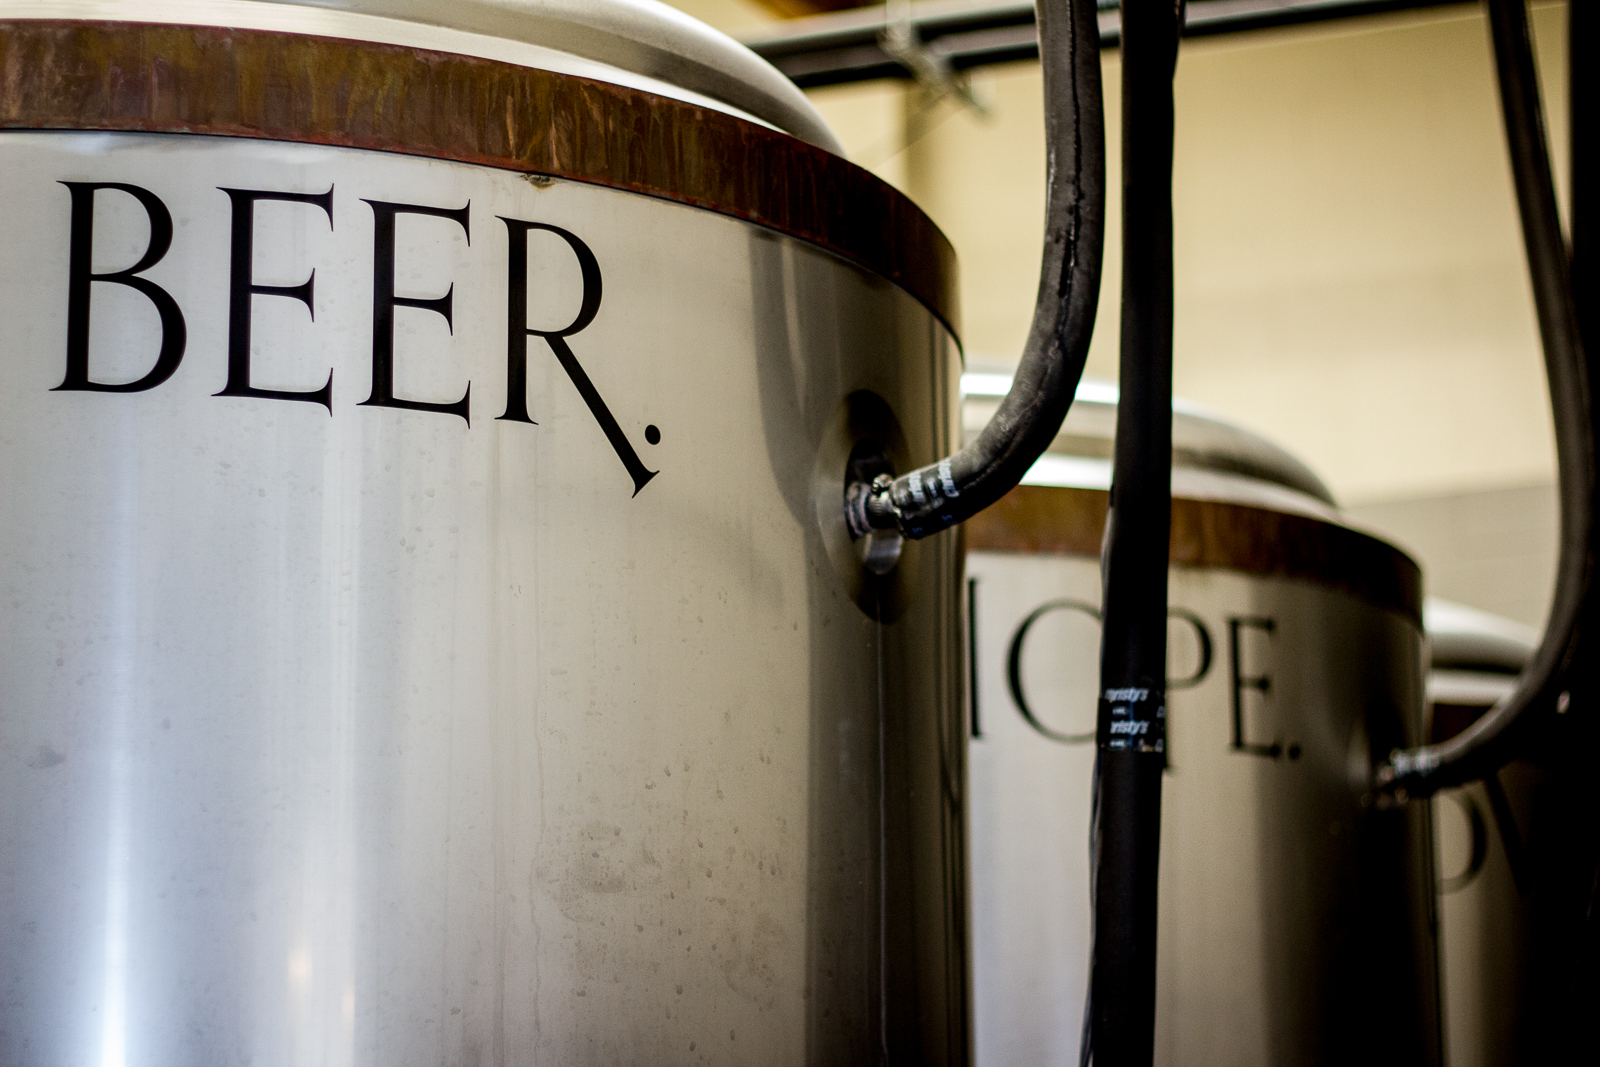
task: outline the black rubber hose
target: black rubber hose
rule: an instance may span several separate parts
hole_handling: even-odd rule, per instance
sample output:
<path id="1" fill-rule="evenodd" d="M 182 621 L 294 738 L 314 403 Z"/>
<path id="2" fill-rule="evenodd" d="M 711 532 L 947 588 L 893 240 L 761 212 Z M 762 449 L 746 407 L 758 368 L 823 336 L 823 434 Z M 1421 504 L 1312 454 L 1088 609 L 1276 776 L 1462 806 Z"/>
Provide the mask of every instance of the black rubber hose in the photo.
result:
<path id="1" fill-rule="evenodd" d="M 1560 509 L 1559 555 L 1552 607 L 1541 643 L 1514 691 L 1464 732 L 1442 743 L 1394 753 L 1376 777 L 1382 787 L 1417 795 L 1479 779 L 1523 753 L 1531 737 L 1555 715 L 1567 713 L 1571 698 L 1567 689 L 1594 576 L 1595 448 L 1591 389 L 1574 302 L 1570 264 L 1555 197 L 1525 0 L 1487 0 L 1507 137 L 1544 355 L 1556 436 Z"/>
<path id="2" fill-rule="evenodd" d="M 1172 182 L 1174 125 L 1173 81 L 1183 14 L 1181 0 L 1124 0 L 1122 7 L 1122 277 L 1120 385 L 1112 485 L 1103 554 L 1103 615 L 1091 855 L 1094 863 L 1093 932 L 1086 1060 L 1099 1067 L 1149 1067 L 1153 1059 L 1162 778 L 1166 762 L 1166 650 L 1172 466 L 1173 282 Z"/>
<path id="3" fill-rule="evenodd" d="M 857 482 L 846 489 L 846 513 L 852 535 L 859 538 L 874 529 L 897 530 L 908 539 L 924 538 L 961 522 L 995 502 L 1014 487 L 1056 436 L 1082 375 L 1098 302 L 1104 237 L 1105 187 L 1104 129 L 1096 0 L 1037 0 L 1037 17 L 1045 95 L 1048 197 L 1044 254 L 1035 317 L 1010 391 L 978 439 L 949 458 L 891 480 L 886 474 L 872 483 Z"/>

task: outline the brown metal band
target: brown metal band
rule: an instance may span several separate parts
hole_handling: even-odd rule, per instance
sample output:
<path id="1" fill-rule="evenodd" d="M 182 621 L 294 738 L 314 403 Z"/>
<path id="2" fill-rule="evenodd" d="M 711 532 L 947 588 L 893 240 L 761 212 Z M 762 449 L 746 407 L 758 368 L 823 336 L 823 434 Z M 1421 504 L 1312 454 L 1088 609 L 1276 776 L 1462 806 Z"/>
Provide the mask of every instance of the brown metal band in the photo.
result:
<path id="1" fill-rule="evenodd" d="M 0 129 L 184 133 L 310 143 L 419 155 L 582 181 L 671 200 L 758 224 L 823 248 L 897 284 L 957 332 L 956 257 L 947 239 L 912 202 L 868 171 L 794 137 L 724 113 L 622 86 L 474 57 L 351 40 L 229 28 L 84 21 L 0 20 Z"/>
<path id="2" fill-rule="evenodd" d="M 1175 498 L 1172 503 L 1170 558 L 1173 565 L 1225 569 L 1254 575 L 1304 580 L 1345 592 L 1381 608 L 1397 611 L 1421 627 L 1422 583 L 1420 568 L 1404 553 L 1381 540 L 1340 525 L 1308 517 L 1224 502 Z M 968 550 L 982 550 L 1099 556 L 1110 494 L 1100 490 L 1020 485 L 994 506 L 966 522 Z"/>

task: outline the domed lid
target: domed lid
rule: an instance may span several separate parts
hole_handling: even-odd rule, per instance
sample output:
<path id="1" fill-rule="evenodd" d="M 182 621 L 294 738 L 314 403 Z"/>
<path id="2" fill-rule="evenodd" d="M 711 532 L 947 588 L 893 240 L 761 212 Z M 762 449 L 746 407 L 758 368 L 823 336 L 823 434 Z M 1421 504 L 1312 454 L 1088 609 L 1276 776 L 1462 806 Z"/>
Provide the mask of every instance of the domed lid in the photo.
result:
<path id="1" fill-rule="evenodd" d="M 1173 401 L 1173 494 L 1182 497 L 1225 500 L 1333 518 L 1335 502 L 1331 492 L 1316 474 L 1284 449 L 1200 406 L 1181 400 Z M 1109 489 L 1119 390 L 1109 383 L 1085 378 L 1056 439 L 1023 480 L 1024 484 Z M 981 431 L 1012 382 L 1009 374 L 964 373 L 963 424 L 968 438 Z"/>
<path id="2" fill-rule="evenodd" d="M 1425 627 L 1431 643 L 1431 664 L 1434 669 L 1472 670 L 1516 674 L 1522 670 L 1537 648 L 1539 637 L 1533 628 L 1511 620 L 1446 600 L 1429 597 L 1424 608 Z"/>
<path id="3" fill-rule="evenodd" d="M 1424 625 L 1430 648 L 1430 669 L 1427 680 L 1427 696 L 1430 704 L 1484 709 L 1509 695 L 1516 685 L 1516 678 L 1535 652 L 1540 635 L 1532 627 L 1461 604 L 1430 597 L 1424 604 Z M 1446 735 L 1466 726 L 1466 719 L 1445 730 Z"/>
<path id="4" fill-rule="evenodd" d="M 1422 618 L 1422 579 L 1416 563 L 1398 548 L 1343 521 L 1325 484 L 1303 464 L 1273 443 L 1191 403 L 1174 403 L 1170 561 L 1176 566 L 1226 570 L 1268 578 L 1309 582 L 1393 612 L 1420 629 Z M 1111 488 L 1118 389 L 1106 382 L 1083 381 L 1058 435 L 1013 492 L 966 522 L 968 550 L 1095 557 L 1102 551 Z M 969 440 L 982 430 L 1011 383 L 1010 375 L 964 374 L 963 428 Z"/>
<path id="5" fill-rule="evenodd" d="M 818 146 L 841 155 L 840 146 L 824 120 L 798 88 L 773 67 L 736 41 L 658 0 L 267 0 L 267 2 L 346 11 L 495 36 L 563 51 L 675 85 L 725 103 Z"/>
<path id="6" fill-rule="evenodd" d="M 823 118 L 793 83 L 743 45 L 658 0 L 0 0 L 0 17 L 178 24 L 292 32 L 454 52 L 624 84 L 757 120 L 840 156 L 843 151 Z"/>

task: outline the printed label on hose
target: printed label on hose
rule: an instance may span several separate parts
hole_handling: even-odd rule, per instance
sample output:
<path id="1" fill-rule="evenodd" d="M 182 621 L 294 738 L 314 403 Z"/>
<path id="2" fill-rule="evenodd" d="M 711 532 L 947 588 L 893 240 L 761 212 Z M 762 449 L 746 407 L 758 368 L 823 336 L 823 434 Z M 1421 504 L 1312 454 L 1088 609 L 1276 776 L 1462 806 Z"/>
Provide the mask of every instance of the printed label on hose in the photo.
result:
<path id="1" fill-rule="evenodd" d="M 1098 743 L 1102 749 L 1127 750 L 1160 753 L 1165 752 L 1166 716 L 1164 689 L 1130 688 L 1104 689 L 1099 702 Z"/>

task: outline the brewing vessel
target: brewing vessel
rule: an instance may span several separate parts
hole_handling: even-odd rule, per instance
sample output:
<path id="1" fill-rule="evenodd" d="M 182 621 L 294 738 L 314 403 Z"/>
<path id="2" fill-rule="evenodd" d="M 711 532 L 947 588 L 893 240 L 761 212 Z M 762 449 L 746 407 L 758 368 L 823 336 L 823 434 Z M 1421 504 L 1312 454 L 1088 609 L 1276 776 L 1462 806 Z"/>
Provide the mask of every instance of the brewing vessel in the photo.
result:
<path id="1" fill-rule="evenodd" d="M 1420 738 L 1423 690 L 1420 575 L 1401 551 L 1344 523 L 1318 477 L 1283 450 L 1201 409 L 1180 403 L 1175 410 L 1167 770 L 1162 803 L 1155 1062 L 1168 1064 L 1437 1063 L 1440 1057 L 1430 822 L 1426 805 L 1379 803 L 1369 783 L 1374 761 Z M 1101 579 L 1098 561 L 1107 509 L 1116 390 L 1086 382 L 1052 449 L 1005 500 L 967 524 L 974 694 L 970 722 L 975 1038 L 979 1064 L 1066 1062 L 1076 1057 L 1082 1019 L 1061 1006 L 1083 1004 L 1090 954 L 1090 829 Z M 982 425 L 991 401 L 968 400 L 968 424 Z"/>
<path id="2" fill-rule="evenodd" d="M 1580 812 L 1545 759 L 1525 758 L 1512 761 L 1480 781 L 1440 792 L 1433 799 L 1438 836 L 1440 949 L 1446 1039 L 1451 1067 L 1486 1067 L 1535 1059 L 1550 1025 L 1548 1001 L 1559 1001 L 1563 969 L 1540 957 L 1539 935 L 1549 936 L 1550 920 L 1541 918 L 1536 890 L 1548 890 L 1549 867 L 1568 851 Z M 1538 632 L 1513 621 L 1447 601 L 1430 599 L 1426 606 L 1430 670 L 1427 687 L 1430 739 L 1437 742 L 1452 738 L 1510 694 L 1537 645 Z"/>
<path id="3" fill-rule="evenodd" d="M 496 1064 L 964 1062 L 968 1059 L 962 667 L 956 534 L 908 545 L 890 574 L 869 570 L 845 529 L 843 489 L 851 463 L 903 471 L 949 454 L 957 436 L 954 262 L 948 242 L 904 197 L 838 156 L 831 133 L 794 87 L 733 43 L 648 0 L 322 0 L 314 5 L 236 0 L 0 0 L 0 219 L 0 582 L 0 856 L 0 1062 L 8 1064 Z"/>

